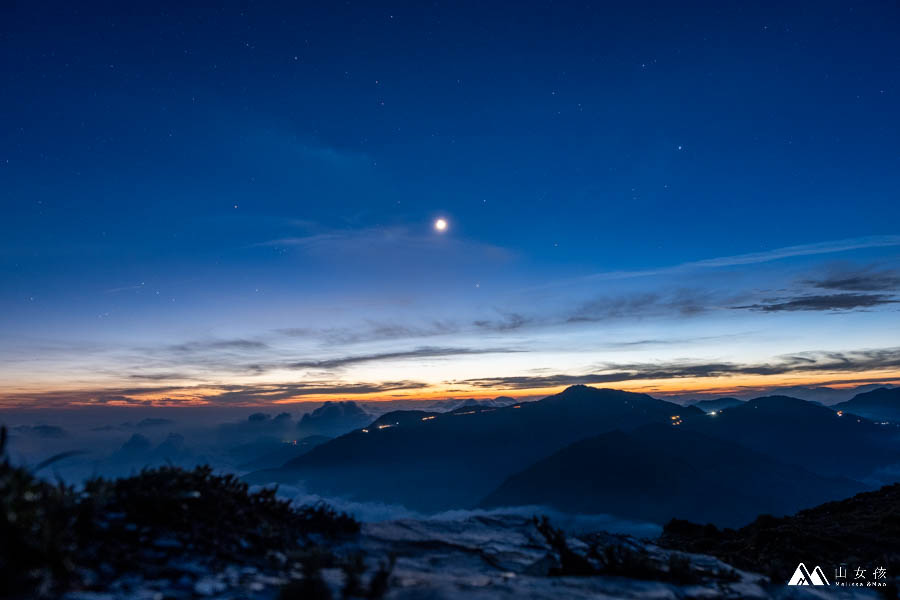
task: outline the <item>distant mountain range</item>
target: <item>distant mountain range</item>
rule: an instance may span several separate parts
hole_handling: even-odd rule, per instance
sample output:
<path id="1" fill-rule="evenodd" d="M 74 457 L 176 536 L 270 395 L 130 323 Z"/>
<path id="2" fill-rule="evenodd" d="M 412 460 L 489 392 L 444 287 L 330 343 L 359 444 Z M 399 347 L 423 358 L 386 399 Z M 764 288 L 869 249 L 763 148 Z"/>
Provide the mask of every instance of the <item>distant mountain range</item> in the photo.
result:
<path id="1" fill-rule="evenodd" d="M 707 413 L 712 412 L 716 412 L 728 408 L 741 405 L 744 401 L 737 398 L 729 397 L 723 397 L 725 398 L 720 398 L 705 400 L 701 400 L 691 404 Z"/>
<path id="2" fill-rule="evenodd" d="M 774 459 L 796 465 L 824 475 L 864 478 L 879 466 L 900 462 L 900 449 L 893 439 L 899 430 L 875 424 L 867 419 L 843 418 L 830 408 L 811 402 L 783 396 L 772 396 L 755 399 L 716 414 L 685 422 L 685 427 L 706 435 L 730 441 L 769 456 Z"/>
<path id="3" fill-rule="evenodd" d="M 124 467 L 132 467 L 136 469 L 168 463 L 176 463 L 191 458 L 190 453 L 185 447 L 185 440 L 183 436 L 177 433 L 169 433 L 165 439 L 159 444 L 154 446 L 150 439 L 141 434 L 135 433 L 114 453 L 109 458 L 112 464 Z"/>
<path id="4" fill-rule="evenodd" d="M 491 399 L 477 399 L 471 398 L 467 399 L 445 400 L 434 402 L 428 407 L 441 412 L 448 412 L 463 407 L 469 407 L 473 406 L 482 407 L 497 408 L 511 405 L 518 401 L 514 398 L 505 396 L 502 396 Z"/>
<path id="5" fill-rule="evenodd" d="M 741 400 L 747 400 L 766 395 L 773 395 L 786 396 L 823 404 L 829 406 L 852 399 L 856 395 L 877 389 L 898 387 L 888 383 L 880 383 L 876 384 L 866 384 L 853 387 L 841 388 L 822 386 L 786 386 L 774 388 L 764 391 L 758 390 L 736 391 L 731 395 Z M 687 405 L 694 405 L 698 403 L 697 395 L 681 394 L 665 396 L 667 400 Z"/>
<path id="6" fill-rule="evenodd" d="M 575 386 L 559 394 L 537 401 L 496 408 L 471 409 L 435 415 L 427 420 L 410 421 L 405 425 L 354 431 L 324 444 L 277 470 L 250 474 L 248 480 L 262 483 L 273 481 L 292 483 L 302 480 L 307 488 L 317 493 L 345 495 L 358 499 L 400 503 L 419 510 L 434 511 L 475 505 L 507 476 L 580 439 L 615 429 L 628 430 L 650 423 L 670 423 L 672 415 L 689 414 L 704 415 L 700 409 L 683 407 L 642 394 Z"/>
<path id="7" fill-rule="evenodd" d="M 239 469 L 251 471 L 255 470 L 278 467 L 288 461 L 303 455 L 319 445 L 331 439 L 325 436 L 312 435 L 292 442 L 272 442 L 268 451 L 239 466 Z"/>
<path id="8" fill-rule="evenodd" d="M 363 427 L 371 422 L 373 417 L 355 402 L 351 401 L 345 401 L 333 402 L 329 401 L 311 412 L 303 415 L 297 427 L 297 436 L 302 437 L 317 435 L 335 437 L 357 428 Z"/>
<path id="9" fill-rule="evenodd" d="M 900 388 L 881 388 L 872 391 L 860 394 L 848 401 L 837 404 L 831 407 L 835 410 L 862 416 L 877 421 L 887 421 L 900 422 Z"/>
<path id="10" fill-rule="evenodd" d="M 448 412 L 408 410 L 390 412 L 285 463 L 282 467 L 254 472 L 245 477 L 252 483 L 301 483 L 312 493 L 396 504 L 423 511 L 510 504 L 546 504 L 564 511 L 613 514 L 662 522 L 674 516 L 737 526 L 760 512 L 780 514 L 857 492 L 887 466 L 900 464 L 897 426 L 878 424 L 859 416 L 838 413 L 817 403 L 778 395 L 744 402 L 722 399 L 716 406 L 730 405 L 708 413 L 695 406 L 686 407 L 645 395 L 576 385 L 542 400 L 500 407 L 465 405 Z"/>

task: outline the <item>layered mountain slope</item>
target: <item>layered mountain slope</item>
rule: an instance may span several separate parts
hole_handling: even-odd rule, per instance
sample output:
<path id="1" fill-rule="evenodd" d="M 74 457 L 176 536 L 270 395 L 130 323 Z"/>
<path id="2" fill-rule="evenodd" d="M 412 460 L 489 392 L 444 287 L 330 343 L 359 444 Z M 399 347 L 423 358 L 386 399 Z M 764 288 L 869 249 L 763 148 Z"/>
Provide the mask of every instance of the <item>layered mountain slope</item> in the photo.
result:
<path id="1" fill-rule="evenodd" d="M 881 589 L 885 597 L 896 597 L 900 554 L 900 484 L 893 484 L 871 492 L 860 493 L 850 498 L 825 504 L 799 512 L 795 515 L 779 518 L 763 515 L 739 530 L 721 529 L 679 520 L 668 523 L 660 540 L 663 545 L 688 552 L 711 554 L 742 568 L 750 567 L 771 576 L 777 581 L 786 581 L 800 559 L 809 556 L 825 569 L 830 579 L 835 568 L 842 564 L 850 568 L 861 565 L 866 569 L 864 582 L 876 582 L 873 570 L 879 566 L 887 568 L 887 576 L 880 580 L 888 589 Z"/>
<path id="2" fill-rule="evenodd" d="M 699 408 L 708 413 L 715 412 L 740 405 L 744 403 L 744 401 L 737 398 L 729 397 L 724 397 L 715 399 L 701 400 L 694 403 L 691 405 Z"/>
<path id="3" fill-rule="evenodd" d="M 238 467 L 243 470 L 254 470 L 277 467 L 292 459 L 296 458 L 308 452 L 315 447 L 331 439 L 324 436 L 312 435 L 290 443 L 279 441 L 270 443 L 267 450 Z"/>
<path id="4" fill-rule="evenodd" d="M 900 463 L 900 446 L 894 441 L 900 430 L 896 427 L 875 424 L 866 419 L 848 415 L 840 416 L 830 408 L 811 402 L 783 396 L 771 396 L 755 399 L 704 418 L 686 420 L 684 427 L 707 435 L 734 442 L 783 462 L 796 465 L 824 475 L 844 476 L 855 479 L 866 478 L 878 467 Z"/>
<path id="5" fill-rule="evenodd" d="M 392 427 L 358 430 L 326 443 L 275 471 L 264 471 L 249 475 L 247 480 L 264 483 L 272 480 L 293 483 L 302 482 L 309 491 L 325 494 L 338 494 L 360 499 L 400 503 L 421 510 L 440 510 L 474 505 L 509 475 L 577 440 L 615 429 L 628 430 L 650 423 L 670 423 L 673 415 L 703 415 L 699 409 L 687 408 L 640 394 L 575 385 L 561 393 L 536 402 L 524 403 L 501 408 L 480 408 L 424 417 Z"/>
<path id="6" fill-rule="evenodd" d="M 858 415 L 874 420 L 900 422 L 900 388 L 883 388 L 859 394 L 850 400 L 837 404 L 831 407 L 836 411 Z"/>
<path id="7" fill-rule="evenodd" d="M 743 525 L 761 513 L 784 514 L 825 501 L 848 496 L 865 489 L 863 485 L 843 478 L 824 477 L 723 440 L 669 425 L 651 425 L 626 433 L 614 431 L 577 442 L 512 476 L 484 499 L 482 506 L 542 505 L 573 513 L 609 513 L 624 517 L 663 523 L 673 518 L 682 518 L 730 526 Z"/>

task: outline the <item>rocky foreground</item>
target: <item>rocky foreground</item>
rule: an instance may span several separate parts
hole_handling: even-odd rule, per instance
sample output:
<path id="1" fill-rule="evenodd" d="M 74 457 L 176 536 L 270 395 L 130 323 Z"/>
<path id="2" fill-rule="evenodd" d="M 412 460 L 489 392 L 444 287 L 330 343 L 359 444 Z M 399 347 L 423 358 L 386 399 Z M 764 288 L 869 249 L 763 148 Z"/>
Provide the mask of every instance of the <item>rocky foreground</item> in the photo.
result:
<path id="1" fill-rule="evenodd" d="M 201 598 L 278 600 L 387 599 L 404 600 L 504 598 L 588 599 L 625 598 L 873 598 L 876 592 L 860 589 L 787 587 L 783 580 L 740 568 L 711 556 L 740 547 L 729 536 L 724 545 L 712 543 L 709 536 L 735 533 L 702 531 L 710 554 L 682 552 L 698 544 L 693 528 L 681 525 L 685 546 L 674 545 L 670 535 L 665 549 L 653 542 L 603 532 L 567 534 L 545 518 L 496 514 L 470 515 L 463 518 L 399 520 L 362 524 L 323 505 L 297 506 L 277 497 L 271 489 L 254 491 L 231 475 L 216 475 L 207 466 L 188 471 L 172 467 L 147 470 L 128 478 L 90 480 L 80 489 L 44 481 L 2 455 L 3 437 L 0 429 L 0 573 L 4 595 L 13 598 L 64 598 L 68 600 L 183 599 Z"/>
<path id="2" fill-rule="evenodd" d="M 321 598 L 450 599 L 590 599 L 657 598 L 873 598 L 879 596 L 865 590 L 788 587 L 781 582 L 771 584 L 764 576 L 735 568 L 711 556 L 672 551 L 626 536 L 598 533 L 560 539 L 542 523 L 519 516 L 484 516 L 455 520 L 402 520 L 362 525 L 359 535 L 330 546 L 328 556 L 320 555 L 316 567 L 310 567 L 309 554 L 289 560 L 287 556 L 272 557 L 283 564 L 266 568 L 238 563 L 212 565 L 187 558 L 172 562 L 170 573 L 147 577 L 137 572 L 120 576 L 91 590 L 71 591 L 64 596 L 69 600 L 195 598 L 317 599 Z M 349 587 L 347 582 L 356 576 L 358 580 Z M 354 577 L 349 564 L 357 564 Z"/>

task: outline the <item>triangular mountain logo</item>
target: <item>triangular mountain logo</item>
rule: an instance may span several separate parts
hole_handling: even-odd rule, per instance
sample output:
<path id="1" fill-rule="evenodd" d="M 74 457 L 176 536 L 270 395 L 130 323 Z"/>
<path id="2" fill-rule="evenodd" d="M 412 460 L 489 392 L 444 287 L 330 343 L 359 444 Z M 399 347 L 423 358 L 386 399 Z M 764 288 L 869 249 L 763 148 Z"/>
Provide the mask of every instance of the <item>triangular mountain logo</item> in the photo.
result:
<path id="1" fill-rule="evenodd" d="M 789 581 L 787 585 L 795 586 L 800 585 L 830 585 L 823 572 L 819 566 L 816 566 L 812 572 L 810 573 L 803 563 L 800 563 Z"/>

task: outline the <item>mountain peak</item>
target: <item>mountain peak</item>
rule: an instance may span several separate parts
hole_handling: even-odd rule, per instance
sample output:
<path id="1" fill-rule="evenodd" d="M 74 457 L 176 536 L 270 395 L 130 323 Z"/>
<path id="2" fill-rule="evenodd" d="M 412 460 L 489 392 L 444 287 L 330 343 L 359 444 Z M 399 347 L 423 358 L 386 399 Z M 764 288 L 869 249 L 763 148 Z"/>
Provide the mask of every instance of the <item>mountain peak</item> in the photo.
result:
<path id="1" fill-rule="evenodd" d="M 547 400 L 554 398 L 579 399 L 619 399 L 621 400 L 633 398 L 652 399 L 649 395 L 610 388 L 600 388 L 579 384 L 569 387 L 557 394 L 544 399 Z"/>
<path id="2" fill-rule="evenodd" d="M 309 413 L 304 414 L 298 423 L 297 428 L 301 435 L 325 435 L 329 437 L 335 437 L 359 427 L 363 427 L 373 419 L 360 405 L 353 401 L 328 401 Z"/>
<path id="3" fill-rule="evenodd" d="M 832 409 L 846 413 L 850 413 L 879 421 L 885 421 L 896 422 L 900 421 L 900 387 L 884 387 L 858 394 L 850 400 L 834 405 Z"/>
<path id="4" fill-rule="evenodd" d="M 805 400 L 789 396 L 779 395 L 772 395 L 752 399 L 745 403 L 743 407 L 783 411 L 787 409 L 798 410 L 807 410 L 833 412 L 817 402 Z"/>
<path id="5" fill-rule="evenodd" d="M 900 403 L 900 387 L 884 387 L 858 394 L 848 402 L 854 402 L 858 401 L 873 402 Z"/>

